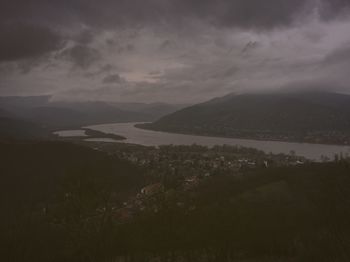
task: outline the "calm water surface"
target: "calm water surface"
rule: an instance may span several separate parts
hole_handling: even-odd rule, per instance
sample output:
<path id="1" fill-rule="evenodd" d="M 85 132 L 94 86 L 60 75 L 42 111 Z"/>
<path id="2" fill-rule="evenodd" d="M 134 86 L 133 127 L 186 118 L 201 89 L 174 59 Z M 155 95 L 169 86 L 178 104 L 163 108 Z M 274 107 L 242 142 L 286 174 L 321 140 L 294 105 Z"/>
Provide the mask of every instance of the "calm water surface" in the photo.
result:
<path id="1" fill-rule="evenodd" d="M 87 128 L 107 133 L 112 133 L 126 137 L 128 139 L 119 142 L 138 144 L 148 146 L 155 146 L 172 144 L 177 145 L 190 145 L 195 144 L 207 146 L 221 145 L 225 144 L 230 145 L 235 145 L 254 148 L 261 150 L 268 153 L 284 153 L 288 154 L 292 149 L 297 153 L 295 154 L 314 160 L 319 160 L 322 155 L 333 158 L 335 154 L 343 153 L 344 155 L 350 155 L 350 146 L 327 145 L 302 143 L 295 143 L 272 141 L 261 141 L 244 139 L 226 138 L 212 137 L 191 135 L 187 135 L 153 131 L 136 128 L 134 125 L 139 123 L 115 123 L 113 124 L 107 124 L 90 126 Z M 100 139 L 97 141 L 110 142 L 116 142 L 109 139 Z"/>

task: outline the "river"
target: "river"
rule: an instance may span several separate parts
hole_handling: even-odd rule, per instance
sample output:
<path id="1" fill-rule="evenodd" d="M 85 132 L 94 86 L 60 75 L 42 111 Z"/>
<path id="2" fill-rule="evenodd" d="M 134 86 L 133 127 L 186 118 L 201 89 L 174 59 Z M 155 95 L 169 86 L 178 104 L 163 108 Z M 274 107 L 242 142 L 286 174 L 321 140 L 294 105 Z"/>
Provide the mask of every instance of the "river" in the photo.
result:
<path id="1" fill-rule="evenodd" d="M 283 153 L 287 154 L 294 150 L 297 155 L 313 160 L 320 160 L 322 155 L 331 158 L 336 154 L 342 153 L 345 156 L 350 155 L 350 146 L 316 144 L 283 142 L 275 141 L 263 141 L 244 139 L 214 137 L 191 135 L 187 135 L 154 131 L 137 128 L 134 125 L 139 123 L 114 123 L 108 124 L 96 125 L 85 127 L 106 133 L 111 133 L 123 136 L 127 138 L 126 140 L 118 141 L 111 139 L 84 139 L 87 141 L 112 142 L 120 142 L 136 144 L 148 146 L 155 146 L 172 144 L 175 145 L 190 145 L 195 144 L 207 146 L 222 145 L 224 144 L 241 146 L 255 148 L 268 153 Z"/>

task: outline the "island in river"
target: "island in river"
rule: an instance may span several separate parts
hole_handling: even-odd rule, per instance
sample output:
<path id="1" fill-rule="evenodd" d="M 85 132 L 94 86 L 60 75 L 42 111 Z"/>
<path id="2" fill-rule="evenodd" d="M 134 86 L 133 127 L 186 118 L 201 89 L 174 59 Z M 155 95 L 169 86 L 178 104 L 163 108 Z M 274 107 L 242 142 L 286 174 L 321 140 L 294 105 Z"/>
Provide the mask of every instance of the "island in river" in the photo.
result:
<path id="1" fill-rule="evenodd" d="M 88 128 L 84 127 L 80 128 L 82 129 L 74 130 L 66 130 L 58 131 L 54 132 L 54 134 L 61 138 L 80 139 L 107 139 L 110 141 L 118 141 L 125 140 L 126 138 L 117 134 L 101 132 L 101 131 Z"/>

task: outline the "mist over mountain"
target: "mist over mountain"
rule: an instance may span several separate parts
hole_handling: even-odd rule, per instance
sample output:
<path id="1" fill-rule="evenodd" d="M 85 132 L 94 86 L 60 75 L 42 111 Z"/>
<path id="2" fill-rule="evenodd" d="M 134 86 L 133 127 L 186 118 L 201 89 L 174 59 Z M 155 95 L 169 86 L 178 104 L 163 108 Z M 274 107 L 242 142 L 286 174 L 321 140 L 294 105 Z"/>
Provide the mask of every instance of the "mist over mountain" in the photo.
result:
<path id="1" fill-rule="evenodd" d="M 72 102 L 50 101 L 51 96 L 32 96 L 28 97 L 0 97 L 0 109 L 7 114 L 7 118 L 12 118 L 21 119 L 30 122 L 36 123 L 51 129 L 80 127 L 84 125 L 100 124 L 116 122 L 144 122 L 153 121 L 165 115 L 174 112 L 183 106 L 179 105 L 172 105 L 157 103 L 153 104 L 133 103 L 116 103 L 96 101 L 78 102 Z"/>
<path id="2" fill-rule="evenodd" d="M 350 135 L 350 95 L 324 92 L 294 92 L 288 93 L 244 94 L 238 95 L 231 94 L 223 97 L 213 99 L 207 102 L 191 106 L 166 116 L 151 124 L 147 124 L 141 125 L 141 127 L 154 130 L 205 135 L 232 137 L 238 137 L 262 139 L 305 141 L 315 139 L 329 139 L 342 138 Z"/>

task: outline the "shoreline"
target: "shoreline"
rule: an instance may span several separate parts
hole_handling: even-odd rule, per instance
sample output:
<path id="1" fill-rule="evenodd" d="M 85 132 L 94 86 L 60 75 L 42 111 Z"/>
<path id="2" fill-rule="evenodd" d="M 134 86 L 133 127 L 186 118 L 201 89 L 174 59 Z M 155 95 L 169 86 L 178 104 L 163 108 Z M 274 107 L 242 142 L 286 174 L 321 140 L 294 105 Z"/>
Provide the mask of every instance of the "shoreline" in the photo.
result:
<path id="1" fill-rule="evenodd" d="M 260 138 L 252 136 L 228 136 L 208 134 L 193 133 L 189 132 L 169 131 L 157 129 L 145 128 L 144 123 L 140 124 L 142 123 L 138 124 L 135 124 L 134 127 L 137 128 L 144 130 L 159 132 L 162 132 L 170 134 L 190 135 L 204 137 L 220 138 L 237 139 L 247 140 L 271 142 L 278 142 L 295 143 L 304 144 L 321 145 L 340 146 L 349 147 L 350 145 L 350 144 L 346 143 L 319 142 L 315 142 L 307 140 L 302 140 L 284 139 L 264 138 Z"/>

